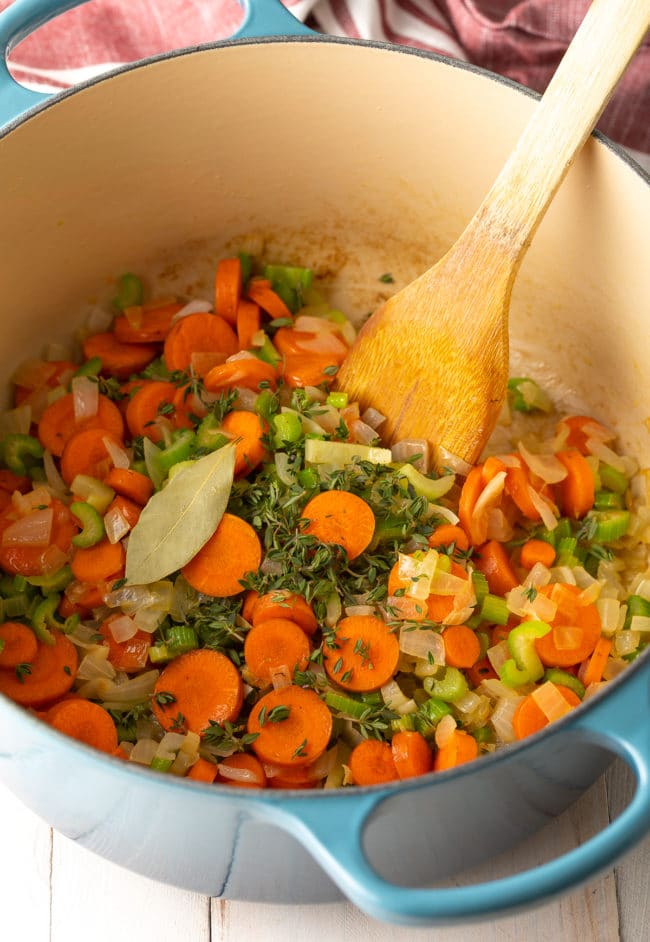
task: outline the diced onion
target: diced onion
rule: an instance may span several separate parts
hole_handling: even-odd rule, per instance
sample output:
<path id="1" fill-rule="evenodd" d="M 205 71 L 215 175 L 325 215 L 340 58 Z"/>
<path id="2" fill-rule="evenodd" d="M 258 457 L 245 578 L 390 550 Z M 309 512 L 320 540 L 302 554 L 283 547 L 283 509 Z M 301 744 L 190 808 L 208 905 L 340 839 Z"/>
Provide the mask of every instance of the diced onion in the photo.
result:
<path id="1" fill-rule="evenodd" d="M 98 410 L 99 400 L 99 386 L 97 382 L 93 382 L 88 376 L 76 376 L 72 379 L 71 386 L 75 421 L 78 422 L 96 415 Z"/>
<path id="2" fill-rule="evenodd" d="M 496 700 L 505 699 L 522 699 L 514 688 L 510 688 L 505 685 L 499 680 L 495 678 L 490 678 L 482 681 L 480 685 L 476 688 L 477 692 Z"/>
<path id="3" fill-rule="evenodd" d="M 113 314 L 108 308 L 98 305 L 94 305 L 88 309 L 86 316 L 85 323 L 88 332 L 91 334 L 101 333 L 106 331 L 110 328 L 113 318 Z"/>
<path id="4" fill-rule="evenodd" d="M 45 549 L 41 557 L 41 563 L 42 575 L 48 575 L 52 573 L 57 572 L 69 561 L 66 553 L 56 544 L 52 544 Z"/>
<path id="5" fill-rule="evenodd" d="M 109 649 L 107 645 L 94 645 L 88 649 L 88 653 L 82 659 L 77 672 L 77 679 L 80 681 L 88 681 L 99 677 L 111 680 L 115 677 L 116 672 L 112 664 L 108 661 Z"/>
<path id="6" fill-rule="evenodd" d="M 544 525 L 548 530 L 552 530 L 556 528 L 558 523 L 557 519 L 552 509 L 546 500 L 530 485 L 528 485 L 528 494 L 533 505 L 539 514 Z"/>
<path id="7" fill-rule="evenodd" d="M 43 547 L 50 545 L 53 522 L 53 509 L 49 507 L 43 510 L 34 510 L 5 528 L 2 534 L 2 546 L 20 546 Z"/>
<path id="8" fill-rule="evenodd" d="M 427 473 L 429 469 L 429 447 L 426 440 L 412 439 L 407 439 L 396 442 L 391 448 L 392 460 L 399 463 L 409 461 L 417 455 L 421 456 L 416 461 L 412 462 L 415 468 L 423 473 Z"/>
<path id="9" fill-rule="evenodd" d="M 126 614 L 116 618 L 111 618 L 108 624 L 111 634 L 117 643 L 122 643 L 132 638 L 137 632 L 137 627 L 133 619 Z"/>
<path id="10" fill-rule="evenodd" d="M 23 516 L 32 512 L 43 508 L 43 505 L 47 506 L 51 505 L 52 497 L 47 487 L 43 485 L 39 485 L 25 494 L 15 490 L 12 496 L 12 502 L 17 511 Z"/>
<path id="11" fill-rule="evenodd" d="M 270 675 L 273 688 L 277 690 L 291 685 L 293 681 L 290 669 L 287 665 L 280 665 L 270 669 Z"/>
<path id="12" fill-rule="evenodd" d="M 369 445 L 377 440 L 377 434 L 375 429 L 368 425 L 360 419 L 351 422 L 350 427 L 350 431 L 355 441 L 364 444 Z"/>
<path id="13" fill-rule="evenodd" d="M 627 661 L 621 657 L 609 657 L 603 671 L 603 680 L 610 681 L 614 679 L 618 676 L 629 666 Z"/>
<path id="14" fill-rule="evenodd" d="M 373 605 L 365 605 L 351 605 L 345 607 L 345 613 L 347 617 L 368 616 L 373 616 L 375 613 L 375 609 Z"/>
<path id="15" fill-rule="evenodd" d="M 459 517 L 453 511 L 442 504 L 436 504 L 435 509 L 435 515 L 443 518 L 453 525 L 459 524 Z"/>
<path id="16" fill-rule="evenodd" d="M 103 436 L 102 441 L 115 467 L 119 469 L 128 469 L 130 466 L 130 459 L 128 453 L 113 440 L 108 436 Z"/>
<path id="17" fill-rule="evenodd" d="M 510 743 L 515 741 L 516 737 L 513 726 L 513 717 L 519 703 L 523 698 L 517 695 L 499 698 L 490 719 L 498 740 L 504 743 Z"/>
<path id="18" fill-rule="evenodd" d="M 506 471 L 500 471 L 491 479 L 482 491 L 474 506 L 471 515 L 472 524 L 476 529 L 478 534 L 483 534 L 487 537 L 487 519 L 489 511 L 495 507 L 500 501 L 504 488 L 506 477 Z"/>
<path id="19" fill-rule="evenodd" d="M 489 648 L 486 653 L 488 659 L 495 672 L 499 673 L 499 670 L 503 665 L 511 656 L 507 642 L 504 640 Z"/>
<path id="20" fill-rule="evenodd" d="M 460 712 L 467 715 L 472 713 L 480 706 L 481 697 L 474 692 L 470 691 L 454 703 L 454 709 L 456 709 Z"/>
<path id="21" fill-rule="evenodd" d="M 224 759 L 219 765 L 219 775 L 223 778 L 232 781 L 254 784 L 259 784 L 259 776 L 252 770 L 232 765 L 228 765 L 228 760 Z"/>
<path id="22" fill-rule="evenodd" d="M 430 592 L 437 595 L 456 596 L 469 589 L 469 580 L 442 570 L 436 569 L 430 583 Z"/>
<path id="23" fill-rule="evenodd" d="M 340 328 L 339 324 L 331 320 L 320 317 L 301 314 L 295 318 L 293 326 L 295 330 L 303 332 L 330 333 L 338 333 Z"/>
<path id="24" fill-rule="evenodd" d="M 550 583 L 552 577 L 549 569 L 542 562 L 536 562 L 530 570 L 524 582 L 524 586 L 539 588 L 545 586 Z"/>
<path id="25" fill-rule="evenodd" d="M 549 722 L 553 722 L 559 719 L 567 713 L 571 711 L 572 707 L 560 692 L 555 684 L 551 682 L 546 682 L 534 689 L 531 695 L 537 705 L 545 715 Z"/>
<path id="26" fill-rule="evenodd" d="M 568 472 L 566 468 L 554 454 L 536 454 L 528 450 L 522 442 L 518 442 L 518 449 L 529 469 L 537 476 L 546 483 L 553 484 L 558 483 L 566 478 Z"/>
<path id="27" fill-rule="evenodd" d="M 159 749 L 158 754 L 163 751 L 176 753 L 184 744 L 185 740 L 185 734 L 173 732 L 166 732 L 159 744 Z"/>
<path id="28" fill-rule="evenodd" d="M 274 457 L 274 461 L 278 477 L 281 482 L 287 486 L 291 486 L 297 483 L 297 479 L 292 467 L 292 462 L 287 452 L 277 451 Z"/>
<path id="29" fill-rule="evenodd" d="M 32 422 L 32 406 L 26 403 L 11 410 L 6 411 L 0 415 L 0 434 L 3 436 L 9 434 L 29 434 Z"/>
<path id="30" fill-rule="evenodd" d="M 435 664 L 442 666 L 446 664 L 444 641 L 439 633 L 429 629 L 408 629 L 403 626 L 400 630 L 399 643 L 400 650 L 405 654 L 424 660 L 431 661 Z"/>
<path id="31" fill-rule="evenodd" d="M 552 567 L 551 571 L 554 582 L 576 585 L 576 581 L 571 567 L 567 566 L 559 566 L 555 567 Z"/>
<path id="32" fill-rule="evenodd" d="M 129 756 L 129 760 L 146 766 L 150 766 L 152 761 L 155 757 L 158 749 L 158 743 L 152 739 L 139 739 L 133 747 Z"/>
<path id="33" fill-rule="evenodd" d="M 430 549 L 421 560 L 401 553 L 398 554 L 398 578 L 408 583 L 404 594 L 410 597 L 422 600 L 426 600 L 431 592 L 431 583 L 437 564 L 438 553 Z"/>
<path id="34" fill-rule="evenodd" d="M 105 514 L 103 519 L 108 541 L 112 544 L 118 543 L 132 528 L 118 507 L 114 507 Z"/>
<path id="35" fill-rule="evenodd" d="M 65 496 L 67 489 L 65 484 L 59 472 L 53 457 L 51 453 L 46 449 L 43 454 L 43 461 L 47 484 L 55 497 L 61 498 Z"/>
<path id="36" fill-rule="evenodd" d="M 198 313 L 208 313 L 212 312 L 212 305 L 209 301 L 201 299 L 193 299 L 181 308 L 172 318 L 172 323 L 190 315 Z"/>
<path id="37" fill-rule="evenodd" d="M 487 515 L 487 538 L 490 540 L 496 540 L 500 542 L 506 542 L 513 538 L 514 529 L 503 511 L 498 506 L 490 509 Z"/>
<path id="38" fill-rule="evenodd" d="M 630 631 L 644 634 L 650 632 L 650 617 L 641 615 L 632 615 L 630 622 Z"/>
<path id="39" fill-rule="evenodd" d="M 446 714 L 439 722 L 436 727 L 435 734 L 435 744 L 439 749 L 444 747 L 452 738 L 457 727 L 456 721 L 451 714 Z"/>
<path id="40" fill-rule="evenodd" d="M 465 477 L 469 474 L 473 466 L 461 458 L 453 454 L 442 446 L 438 446 L 438 465 L 444 468 L 448 468 L 455 473 Z"/>
<path id="41" fill-rule="evenodd" d="M 381 688 L 381 694 L 385 704 L 392 711 L 402 715 L 415 712 L 417 711 L 417 705 L 414 700 L 406 697 L 397 683 L 393 679 Z"/>
<path id="42" fill-rule="evenodd" d="M 386 421 L 386 416 L 377 410 L 371 407 L 368 407 L 361 416 L 361 420 L 376 430 Z"/>
<path id="43" fill-rule="evenodd" d="M 259 394 L 255 391 L 244 387 L 234 387 L 234 390 L 237 394 L 237 399 L 233 405 L 236 409 L 244 411 L 253 412 L 255 411 L 255 405 Z"/>
<path id="44" fill-rule="evenodd" d="M 597 458 L 622 473 L 625 473 L 627 467 L 624 459 L 600 440 L 593 438 L 587 438 L 585 445 L 586 449 Z"/>
<path id="45" fill-rule="evenodd" d="M 621 607 L 621 603 L 617 599 L 601 596 L 595 603 L 600 617 L 602 633 L 607 637 L 611 637 L 618 628 L 619 615 Z"/>
<path id="46" fill-rule="evenodd" d="M 639 631 L 631 629 L 617 632 L 614 636 L 613 641 L 613 654 L 619 657 L 623 657 L 637 650 L 641 639 Z"/>

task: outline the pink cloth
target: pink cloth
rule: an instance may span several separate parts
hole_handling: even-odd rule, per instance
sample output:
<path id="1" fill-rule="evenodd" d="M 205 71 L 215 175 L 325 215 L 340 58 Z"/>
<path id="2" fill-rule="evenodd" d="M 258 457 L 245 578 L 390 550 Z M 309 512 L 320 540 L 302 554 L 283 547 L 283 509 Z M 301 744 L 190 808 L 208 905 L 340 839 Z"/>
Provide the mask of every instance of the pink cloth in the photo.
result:
<path id="1" fill-rule="evenodd" d="M 317 30 L 333 35 L 382 40 L 421 48 L 464 59 L 511 78 L 540 92 L 545 88 L 589 4 L 587 0 L 369 0 L 283 0 L 294 14 Z M 17 47 L 10 60 L 15 77 L 32 85 L 61 88 L 115 66 L 169 50 L 209 42 L 229 36 L 243 17 L 237 0 L 96 0 L 56 18 Z M 599 128 L 619 143 L 650 155 L 650 38 L 646 38 L 599 122 Z M 0 0 L 0 11 L 11 4 L 12 0 Z"/>

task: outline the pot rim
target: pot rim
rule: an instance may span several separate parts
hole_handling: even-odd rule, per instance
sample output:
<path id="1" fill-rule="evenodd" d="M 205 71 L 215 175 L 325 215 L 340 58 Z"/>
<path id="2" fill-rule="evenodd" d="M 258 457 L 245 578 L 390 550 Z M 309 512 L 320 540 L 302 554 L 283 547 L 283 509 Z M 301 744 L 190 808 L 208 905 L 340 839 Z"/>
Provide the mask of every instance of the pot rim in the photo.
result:
<path id="1" fill-rule="evenodd" d="M 0 127 L 0 141 L 23 123 L 75 94 L 118 76 L 168 60 L 203 52 L 245 46 L 296 43 L 327 45 L 346 45 L 362 48 L 378 49 L 387 52 L 430 60 L 443 66 L 468 72 L 487 79 L 535 100 L 541 99 L 541 94 L 507 77 L 490 71 L 473 63 L 445 56 L 432 51 L 375 40 L 366 40 L 315 33 L 311 35 L 262 36 L 256 37 L 230 38 L 173 50 L 127 63 L 55 93 Z M 604 145 L 635 172 L 650 187 L 650 173 L 634 160 L 624 147 L 596 129 L 590 135 Z"/>

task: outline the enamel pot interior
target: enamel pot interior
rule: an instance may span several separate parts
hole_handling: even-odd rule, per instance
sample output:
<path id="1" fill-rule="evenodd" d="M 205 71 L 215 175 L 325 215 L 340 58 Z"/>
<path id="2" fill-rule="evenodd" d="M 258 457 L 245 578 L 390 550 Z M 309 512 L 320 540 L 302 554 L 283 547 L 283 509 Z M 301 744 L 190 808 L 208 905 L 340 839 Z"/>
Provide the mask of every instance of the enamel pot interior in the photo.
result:
<path id="1" fill-rule="evenodd" d="M 158 296 L 176 290 L 210 298 L 215 261 L 224 248 L 249 248 L 270 260 L 309 264 L 336 288 L 337 305 L 361 318 L 386 295 L 378 276 L 391 271 L 398 287 L 433 263 L 459 235 L 499 170 L 536 102 L 505 82 L 410 51 L 306 39 L 236 44 L 181 54 L 117 74 L 62 98 L 9 131 L 0 141 L 0 198 L 4 231 L 0 265 L 3 303 L 1 377 L 47 342 L 67 339 L 92 305 L 112 294 L 114 276 L 125 270 L 143 272 Z M 591 138 L 544 219 L 517 279 L 512 302 L 512 357 L 545 384 L 551 380 L 567 408 L 587 410 L 618 429 L 623 446 L 646 464 L 648 401 L 644 379 L 650 369 L 647 312 L 650 289 L 647 248 L 650 189 L 638 171 L 602 141 Z M 276 794 L 260 800 L 170 781 L 97 755 L 49 730 L 2 700 L 0 776 L 56 827 L 103 855 L 151 876 L 215 895 L 256 899 L 330 900 L 337 892 L 290 834 L 294 827 Z M 420 845 L 447 840 L 447 874 L 472 860 L 458 837 L 467 808 L 479 808 L 469 825 L 478 858 L 515 842 L 573 801 L 603 770 L 609 755 L 600 747 L 579 743 L 559 728 L 463 774 L 399 786 L 369 831 L 367 845 L 391 880 L 424 881 L 444 876 L 439 857 Z M 478 823 L 488 816 L 485 800 L 498 825 L 485 847 L 476 841 Z M 274 862 L 275 877 L 249 863 L 266 847 Z M 398 830 L 406 835 L 413 853 L 388 853 Z M 314 798 L 325 809 L 352 801 L 348 793 Z M 434 799 L 439 824 L 421 828 Z M 446 834 L 445 816 L 459 830 Z M 449 852 L 450 836 L 462 849 Z"/>

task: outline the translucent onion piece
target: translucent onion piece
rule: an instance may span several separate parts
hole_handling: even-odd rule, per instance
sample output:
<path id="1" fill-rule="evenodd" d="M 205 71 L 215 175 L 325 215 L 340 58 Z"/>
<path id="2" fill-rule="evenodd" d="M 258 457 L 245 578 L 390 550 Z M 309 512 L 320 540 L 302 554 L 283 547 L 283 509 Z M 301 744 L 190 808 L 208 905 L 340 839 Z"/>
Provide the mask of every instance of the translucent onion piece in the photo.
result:
<path id="1" fill-rule="evenodd" d="M 321 388 L 313 386 L 306 386 L 304 387 L 307 397 L 313 402 L 318 402 L 324 405 L 328 394 Z"/>
<path id="2" fill-rule="evenodd" d="M 354 420 L 350 425 L 350 431 L 354 440 L 359 443 L 369 445 L 377 440 L 377 435 L 376 430 L 359 419 L 360 420 Z"/>
<path id="3" fill-rule="evenodd" d="M 314 415 L 314 421 L 319 427 L 327 432 L 333 432 L 339 426 L 341 419 L 340 411 L 324 402 L 317 410 L 317 414 Z"/>
<path id="4" fill-rule="evenodd" d="M 621 604 L 616 598 L 601 597 L 596 601 L 596 605 L 601 621 L 601 629 L 603 634 L 607 637 L 611 637 L 618 628 L 619 616 L 621 608 Z"/>
<path id="5" fill-rule="evenodd" d="M 566 478 L 568 472 L 566 468 L 554 454 L 536 454 L 530 451 L 525 446 L 521 440 L 518 444 L 518 449 L 529 469 L 542 480 L 547 483 L 552 484 L 558 483 Z"/>
<path id="6" fill-rule="evenodd" d="M 506 603 L 509 611 L 520 617 L 525 617 L 548 622 L 552 621 L 557 611 L 557 604 L 550 598 L 538 593 L 532 601 L 523 585 L 510 590 L 506 595 Z"/>
<path id="7" fill-rule="evenodd" d="M 443 518 L 453 525 L 459 524 L 459 517 L 450 509 L 441 504 L 435 504 L 435 515 Z"/>
<path id="8" fill-rule="evenodd" d="M 551 571 L 554 582 L 576 585 L 576 581 L 571 567 L 565 566 L 560 566 L 556 567 L 552 567 Z"/>
<path id="9" fill-rule="evenodd" d="M 532 503 L 539 514 L 545 527 L 549 530 L 553 530 L 557 525 L 558 521 L 552 509 L 545 499 L 530 485 L 528 487 L 528 493 Z"/>
<path id="10" fill-rule="evenodd" d="M 438 446 L 438 463 L 440 467 L 447 468 L 462 476 L 466 477 L 472 469 L 472 465 L 450 452 L 442 446 Z"/>
<path id="11" fill-rule="evenodd" d="M 334 745 L 310 765 L 309 770 L 309 777 L 315 781 L 319 781 L 329 775 L 336 763 L 338 754 L 338 745 Z"/>
<path id="12" fill-rule="evenodd" d="M 237 767 L 232 765 L 228 765 L 228 760 L 224 759 L 219 765 L 219 775 L 223 778 L 232 781 L 255 784 L 258 784 L 258 775 L 253 771 L 249 769 Z"/>
<path id="13" fill-rule="evenodd" d="M 118 684 L 113 684 L 110 695 L 101 697 L 101 699 L 119 703 L 126 703 L 141 700 L 152 694 L 160 672 L 157 670 L 151 670 Z"/>
<path id="14" fill-rule="evenodd" d="M 496 456 L 507 468 L 520 468 L 522 464 L 521 460 L 516 455 L 508 454 L 500 454 Z"/>
<path id="15" fill-rule="evenodd" d="M 498 673 L 500 669 L 503 665 L 511 656 L 507 642 L 505 640 L 489 648 L 486 653 L 488 659 L 494 670 Z"/>
<path id="16" fill-rule="evenodd" d="M 632 615 L 630 622 L 630 632 L 647 634 L 650 630 L 650 617 L 639 615 Z"/>
<path id="17" fill-rule="evenodd" d="M 114 639 L 117 643 L 121 643 L 130 639 L 137 633 L 137 627 L 132 618 L 127 615 L 124 615 L 117 618 L 112 618 L 109 622 L 109 629 Z"/>
<path id="18" fill-rule="evenodd" d="M 281 665 L 270 669 L 270 675 L 273 688 L 277 690 L 291 685 L 293 681 L 291 671 L 287 665 Z"/>
<path id="19" fill-rule="evenodd" d="M 145 632 L 151 634 L 155 631 L 165 618 L 166 613 L 162 610 L 150 608 L 142 608 L 133 615 L 133 619 L 137 629 Z"/>
<path id="20" fill-rule="evenodd" d="M 64 497 L 67 491 L 66 485 L 61 476 L 51 453 L 45 449 L 43 456 L 43 462 L 47 483 L 53 495 L 59 498 Z"/>
<path id="21" fill-rule="evenodd" d="M 152 739 L 139 739 L 133 747 L 129 756 L 129 761 L 135 762 L 146 766 L 150 766 L 152 761 L 156 755 L 158 747 L 158 743 Z"/>
<path id="22" fill-rule="evenodd" d="M 583 631 L 579 626 L 565 625 L 556 625 L 553 629 L 553 642 L 558 650 L 572 650 L 577 648 L 580 644 L 583 635 Z"/>
<path id="23" fill-rule="evenodd" d="M 474 692 L 470 691 L 454 703 L 454 709 L 456 709 L 460 712 L 467 715 L 471 714 L 477 710 L 480 704 L 481 697 Z"/>
<path id="24" fill-rule="evenodd" d="M 386 416 L 377 410 L 371 407 L 368 407 L 361 416 L 361 420 L 376 430 L 386 421 Z"/>
<path id="25" fill-rule="evenodd" d="M 292 464 L 289 455 L 285 452 L 279 451 L 275 453 L 274 461 L 278 477 L 284 485 L 291 486 L 297 483 L 296 475 L 292 469 Z"/>
<path id="26" fill-rule="evenodd" d="M 402 707 L 409 702 L 409 698 L 406 697 L 397 683 L 393 679 L 381 687 L 380 692 L 385 703 L 388 708 L 396 712 Z"/>
<path id="27" fill-rule="evenodd" d="M 635 630 L 630 629 L 617 632 L 614 636 L 613 641 L 613 652 L 617 657 L 622 657 L 636 651 L 639 645 L 641 637 L 639 632 Z"/>
<path id="28" fill-rule="evenodd" d="M 28 514 L 51 504 L 52 496 L 50 492 L 46 486 L 40 485 L 23 495 L 18 491 L 14 491 L 12 498 L 12 502 L 17 511 L 22 515 Z"/>
<path id="29" fill-rule="evenodd" d="M 128 469 L 130 466 L 130 458 L 126 450 L 122 448 L 112 439 L 108 436 L 104 436 L 102 441 L 115 467 L 121 469 Z"/>
<path id="30" fill-rule="evenodd" d="M 185 734 L 173 732 L 166 732 L 159 744 L 158 756 L 162 750 L 163 751 L 176 753 L 185 744 Z"/>
<path id="31" fill-rule="evenodd" d="M 340 325 L 333 321 L 324 318 L 307 315 L 300 315 L 295 318 L 294 325 L 294 330 L 319 333 L 338 333 L 340 329 Z"/>
<path id="32" fill-rule="evenodd" d="M 476 689 L 479 693 L 495 700 L 504 699 L 521 699 L 521 697 L 514 688 L 510 688 L 505 685 L 499 680 L 495 678 L 490 678 L 482 681 Z"/>
<path id="33" fill-rule="evenodd" d="M 600 440 L 593 438 L 588 438 L 585 444 L 585 446 L 589 452 L 600 460 L 614 468 L 622 473 L 626 472 L 626 463 L 619 455 Z"/>
<path id="34" fill-rule="evenodd" d="M 610 681 L 614 679 L 618 676 L 629 666 L 627 661 L 620 657 L 615 657 L 617 658 L 610 657 L 605 666 L 603 673 L 603 680 Z"/>
<path id="35" fill-rule="evenodd" d="M 21 546 L 44 547 L 50 545 L 53 521 L 53 509 L 49 507 L 45 509 L 33 511 L 6 527 L 2 535 L 2 546 Z"/>
<path id="36" fill-rule="evenodd" d="M 337 624 L 341 617 L 342 609 L 341 600 L 337 593 L 334 592 L 330 594 L 327 600 L 326 607 L 326 613 L 324 622 L 327 627 L 332 627 Z"/>
<path id="37" fill-rule="evenodd" d="M 131 526 L 121 512 L 118 507 L 114 507 L 105 514 L 103 520 L 107 538 L 110 543 L 115 544 L 119 542 L 130 530 Z"/>
<path id="38" fill-rule="evenodd" d="M 600 423 L 594 421 L 594 422 L 585 423 L 582 428 L 583 431 L 588 438 L 591 439 L 604 442 L 609 442 L 614 440 L 616 436 L 615 433 Z"/>
<path id="39" fill-rule="evenodd" d="M 235 408 L 244 411 L 255 412 L 255 404 L 258 397 L 258 393 L 252 390 L 242 387 L 234 387 L 238 397 L 233 405 Z"/>
<path id="40" fill-rule="evenodd" d="M 251 346 L 256 348 L 260 348 L 264 346 L 267 339 L 266 334 L 264 330 L 259 330 L 252 335 L 251 342 Z"/>
<path id="41" fill-rule="evenodd" d="M 555 684 L 550 682 L 546 682 L 532 691 L 532 698 L 545 715 L 549 722 L 553 722 L 559 719 L 567 713 L 571 711 L 572 708 L 557 688 Z"/>
<path id="42" fill-rule="evenodd" d="M 456 721 L 451 714 L 447 714 L 440 720 L 436 727 L 435 734 L 435 743 L 438 748 L 443 748 L 452 738 L 457 727 Z"/>
<path id="43" fill-rule="evenodd" d="M 550 583 L 552 576 L 550 571 L 545 565 L 540 562 L 536 562 L 530 570 L 524 581 L 523 585 L 526 587 L 531 587 L 540 588 Z"/>
<path id="44" fill-rule="evenodd" d="M 513 719 L 517 706 L 523 697 L 516 695 L 512 695 L 498 700 L 491 717 L 491 723 L 495 731 L 498 740 L 504 743 L 510 743 L 516 741 L 513 725 Z"/>
<path id="45" fill-rule="evenodd" d="M 471 513 L 472 526 L 475 530 L 478 538 L 482 543 L 487 537 L 488 512 L 497 506 L 500 502 L 504 488 L 506 477 L 506 471 L 500 471 L 492 478 L 482 491 Z"/>
<path id="46" fill-rule="evenodd" d="M 413 439 L 405 439 L 394 444 L 391 448 L 392 457 L 394 462 L 402 463 L 408 461 L 417 455 L 422 456 L 412 463 L 415 468 L 423 473 L 428 473 L 429 467 L 429 448 L 428 444 L 425 440 Z"/>
<path id="47" fill-rule="evenodd" d="M 29 434 L 32 422 L 32 406 L 26 403 L 11 410 L 6 411 L 0 415 L 0 435 L 15 434 Z"/>
<path id="48" fill-rule="evenodd" d="M 172 318 L 172 323 L 192 314 L 201 313 L 210 313 L 212 310 L 212 305 L 209 301 L 201 299 L 193 299 L 181 308 Z"/>
<path id="49" fill-rule="evenodd" d="M 454 609 L 442 619 L 441 623 L 445 625 L 455 625 L 464 624 L 474 613 L 473 607 L 467 607 L 457 610 Z"/>
<path id="50" fill-rule="evenodd" d="M 43 360 L 32 358 L 22 362 L 11 375 L 11 382 L 27 389 L 33 390 L 46 385 L 49 379 L 53 376 L 56 371 L 56 366 Z"/>
<path id="51" fill-rule="evenodd" d="M 93 645 L 82 659 L 77 672 L 77 679 L 80 681 L 86 681 L 101 677 L 111 680 L 115 677 L 116 672 L 113 666 L 108 660 L 109 649 L 107 645 Z"/>
<path id="52" fill-rule="evenodd" d="M 514 529 L 501 508 L 497 507 L 489 510 L 487 517 L 487 538 L 490 540 L 496 540 L 500 542 L 506 542 L 511 539 L 514 533 Z"/>
<path id="53" fill-rule="evenodd" d="M 345 613 L 347 617 L 366 616 L 371 616 L 375 615 L 375 607 L 372 605 L 361 604 L 359 605 L 351 605 L 345 607 Z"/>
<path id="54" fill-rule="evenodd" d="M 88 309 L 85 322 L 88 332 L 92 334 L 99 333 L 106 331 L 110 328 L 113 320 L 113 314 L 110 310 L 98 305 L 94 305 Z"/>
<path id="55" fill-rule="evenodd" d="M 320 434 L 322 431 L 322 426 L 317 422 L 289 407 L 285 406 L 281 408 L 281 414 L 290 414 L 295 416 L 300 420 L 302 431 L 308 433 Z M 340 413 L 337 413 L 337 427 L 340 421 Z"/>
<path id="56" fill-rule="evenodd" d="M 439 633 L 429 629 L 420 629 L 408 630 L 404 627 L 400 628 L 399 642 L 400 650 L 405 654 L 428 661 L 433 660 L 434 664 L 442 666 L 446 664 L 444 642 Z"/>
<path id="57" fill-rule="evenodd" d="M 92 417 L 97 414 L 99 401 L 99 385 L 86 376 L 75 376 L 72 380 L 71 387 L 75 420 L 78 422 L 84 419 Z"/>
<path id="58" fill-rule="evenodd" d="M 55 543 L 46 548 L 41 557 L 41 561 L 42 575 L 49 575 L 60 570 L 69 560 L 67 554 L 62 550 Z"/>
<path id="59" fill-rule="evenodd" d="M 595 580 L 588 586 L 583 588 L 578 598 L 578 603 L 581 605 L 593 604 L 599 597 L 601 592 L 601 584 Z"/>
<path id="60" fill-rule="evenodd" d="M 583 702 L 598 694 L 607 690 L 609 686 L 607 682 L 603 681 L 604 682 L 593 683 L 589 685 L 586 689 L 585 694 L 583 698 Z"/>
<path id="61" fill-rule="evenodd" d="M 405 592 L 406 596 L 422 600 L 426 600 L 431 592 L 430 586 L 437 564 L 438 553 L 430 549 L 423 558 L 419 560 L 401 553 L 398 554 L 398 575 L 400 579 L 408 582 Z"/>
<path id="62" fill-rule="evenodd" d="M 430 583 L 430 592 L 437 595 L 454 596 L 458 596 L 460 593 L 467 592 L 469 588 L 469 580 L 452 574 L 442 570 L 436 569 Z"/>

